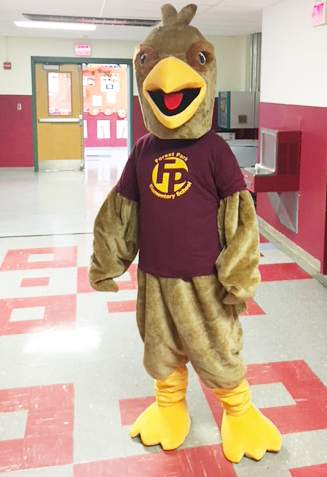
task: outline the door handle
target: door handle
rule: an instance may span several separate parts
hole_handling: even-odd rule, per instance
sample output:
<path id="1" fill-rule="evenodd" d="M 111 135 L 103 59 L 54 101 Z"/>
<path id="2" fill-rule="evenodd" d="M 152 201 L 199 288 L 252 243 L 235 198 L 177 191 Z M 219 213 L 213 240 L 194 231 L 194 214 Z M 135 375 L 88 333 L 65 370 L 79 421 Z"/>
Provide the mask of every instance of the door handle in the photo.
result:
<path id="1" fill-rule="evenodd" d="M 83 126 L 83 115 L 81 115 L 83 114 L 79 115 L 79 124 L 82 128 Z"/>
<path id="2" fill-rule="evenodd" d="M 80 123 L 80 119 L 78 118 L 39 118 L 38 121 L 40 123 Z"/>

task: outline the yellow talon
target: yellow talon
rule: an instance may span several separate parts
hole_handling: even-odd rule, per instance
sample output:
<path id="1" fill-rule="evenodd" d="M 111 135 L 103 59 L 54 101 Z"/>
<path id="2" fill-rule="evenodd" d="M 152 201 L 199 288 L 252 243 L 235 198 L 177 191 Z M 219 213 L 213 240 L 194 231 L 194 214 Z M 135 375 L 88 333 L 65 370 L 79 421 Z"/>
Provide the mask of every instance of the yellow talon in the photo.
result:
<path id="1" fill-rule="evenodd" d="M 185 398 L 187 379 L 187 370 L 183 367 L 176 371 L 165 380 L 155 381 L 155 388 L 157 396 L 157 400 L 151 405 L 137 418 L 130 431 L 130 436 L 135 437 L 139 435 L 144 445 L 149 446 L 160 444 L 164 450 L 172 450 L 177 448 L 182 445 L 190 429 L 191 421 L 187 409 Z"/>
<path id="2" fill-rule="evenodd" d="M 234 463 L 239 463 L 244 455 L 259 461 L 264 455 L 266 451 L 278 452 L 281 448 L 282 438 L 280 433 L 276 426 L 263 415 L 251 402 L 251 395 L 247 381 L 244 380 L 240 385 L 233 389 L 227 390 L 214 390 L 215 395 L 221 400 L 224 411 L 221 430 L 223 449 L 226 458 Z"/>

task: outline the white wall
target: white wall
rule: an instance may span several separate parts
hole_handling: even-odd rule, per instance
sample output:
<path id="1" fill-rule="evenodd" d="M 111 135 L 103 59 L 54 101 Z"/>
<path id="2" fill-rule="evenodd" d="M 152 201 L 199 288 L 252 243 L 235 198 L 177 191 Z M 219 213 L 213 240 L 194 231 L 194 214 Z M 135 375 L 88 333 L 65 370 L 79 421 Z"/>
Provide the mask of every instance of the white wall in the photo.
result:
<path id="1" fill-rule="evenodd" d="M 38 38 L 32 37 L 8 37 L 6 42 L 5 37 L 0 37 L 0 95 L 32 95 L 31 70 L 31 56 L 75 57 L 74 50 L 75 44 L 80 43 L 76 40 L 70 39 Z M 215 37 L 207 39 L 215 46 L 218 67 L 217 78 L 217 90 L 244 90 L 248 88 L 248 37 Z M 92 57 L 97 58 L 117 58 L 132 59 L 136 42 L 128 41 L 107 41 L 93 40 L 86 43 L 92 45 Z M 13 70 L 3 70 L 3 61 L 11 61 Z M 137 94 L 136 87 L 134 83 L 134 94 Z"/>
<path id="2" fill-rule="evenodd" d="M 311 19 L 313 0 L 283 0 L 273 6 L 263 10 L 262 38 L 261 101 L 273 103 L 327 107 L 327 26 L 313 27 Z"/>

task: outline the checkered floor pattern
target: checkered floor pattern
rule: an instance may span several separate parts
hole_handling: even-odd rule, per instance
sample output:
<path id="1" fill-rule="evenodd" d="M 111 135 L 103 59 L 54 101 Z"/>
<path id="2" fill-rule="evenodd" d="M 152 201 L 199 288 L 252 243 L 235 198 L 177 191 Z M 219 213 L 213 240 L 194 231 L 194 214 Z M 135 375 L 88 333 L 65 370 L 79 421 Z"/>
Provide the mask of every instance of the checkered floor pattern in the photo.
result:
<path id="1" fill-rule="evenodd" d="M 246 458 L 237 465 L 232 465 L 223 457 L 220 436 L 221 408 L 210 391 L 202 386 L 192 368 L 187 398 L 192 420 L 191 432 L 181 448 L 171 452 L 163 452 L 159 446 L 145 448 L 138 438 L 131 440 L 128 433 L 133 420 L 153 399 L 153 383 L 142 367 L 142 344 L 136 328 L 135 318 L 137 262 L 133 264 L 125 275 L 118 280 L 120 290 L 117 294 L 98 293 L 91 289 L 87 280 L 87 269 L 92 243 L 92 234 L 5 238 L 0 240 L 0 476 L 7 477 L 296 477 L 312 477 L 327 476 L 327 327 L 326 317 L 327 290 L 272 244 L 261 238 L 261 265 L 262 283 L 257 294 L 241 317 L 244 334 L 244 357 L 248 365 L 247 377 L 251 385 L 254 403 L 279 427 L 283 435 L 283 448 L 279 454 L 268 454 L 258 463 Z"/>

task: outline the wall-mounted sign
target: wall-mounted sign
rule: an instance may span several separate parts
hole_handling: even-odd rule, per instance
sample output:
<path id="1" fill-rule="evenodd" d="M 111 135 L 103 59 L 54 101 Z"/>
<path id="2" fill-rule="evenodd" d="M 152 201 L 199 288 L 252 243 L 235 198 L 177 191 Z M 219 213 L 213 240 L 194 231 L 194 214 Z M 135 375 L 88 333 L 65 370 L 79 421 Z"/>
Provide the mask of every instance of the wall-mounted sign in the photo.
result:
<path id="1" fill-rule="evenodd" d="M 78 56 L 91 56 L 92 52 L 91 50 L 91 46 L 89 45 L 75 45 L 75 55 Z"/>
<path id="2" fill-rule="evenodd" d="M 11 62 L 4 62 L 3 64 L 3 68 L 6 70 L 11 70 L 12 66 Z"/>
<path id="3" fill-rule="evenodd" d="M 322 1 L 315 2 L 313 7 L 312 14 L 312 22 L 313 26 L 318 26 L 327 24 L 326 23 L 326 0 L 320 0 Z"/>

